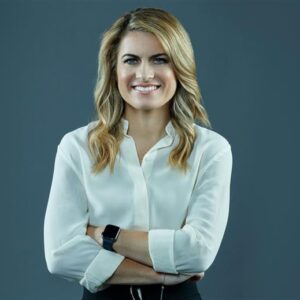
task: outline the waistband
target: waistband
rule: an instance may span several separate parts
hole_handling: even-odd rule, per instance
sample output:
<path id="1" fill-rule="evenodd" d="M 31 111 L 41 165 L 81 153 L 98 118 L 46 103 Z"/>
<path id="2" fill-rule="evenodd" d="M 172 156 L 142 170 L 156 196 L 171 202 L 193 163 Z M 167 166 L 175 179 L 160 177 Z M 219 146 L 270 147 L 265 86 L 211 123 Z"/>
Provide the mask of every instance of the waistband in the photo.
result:
<path id="1" fill-rule="evenodd" d="M 196 283 L 190 281 L 186 281 L 179 284 L 173 285 L 152 284 L 146 285 L 111 285 L 107 288 L 94 294 L 89 292 L 85 287 L 84 290 L 84 299 L 106 299 L 106 295 L 108 299 L 122 299 L 141 300 L 150 299 L 156 300 L 179 299 L 183 299 L 191 295 L 199 295 Z"/>

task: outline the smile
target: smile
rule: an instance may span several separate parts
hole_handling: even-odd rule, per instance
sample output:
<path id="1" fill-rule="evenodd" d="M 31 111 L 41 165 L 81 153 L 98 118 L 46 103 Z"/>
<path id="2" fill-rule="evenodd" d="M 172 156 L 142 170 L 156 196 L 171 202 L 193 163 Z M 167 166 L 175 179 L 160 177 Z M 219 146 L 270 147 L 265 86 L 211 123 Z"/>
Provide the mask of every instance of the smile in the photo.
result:
<path id="1" fill-rule="evenodd" d="M 138 86 L 134 86 L 133 89 L 138 92 L 144 94 L 148 94 L 153 92 L 159 89 L 161 87 L 159 86 L 150 86 L 146 87 Z"/>

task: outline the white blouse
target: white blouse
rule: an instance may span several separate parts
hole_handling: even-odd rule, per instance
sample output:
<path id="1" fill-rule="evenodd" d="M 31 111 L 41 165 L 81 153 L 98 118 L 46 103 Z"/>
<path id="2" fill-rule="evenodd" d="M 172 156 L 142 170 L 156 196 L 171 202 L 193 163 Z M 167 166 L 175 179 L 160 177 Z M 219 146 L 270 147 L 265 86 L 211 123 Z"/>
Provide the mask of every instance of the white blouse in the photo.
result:
<path id="1" fill-rule="evenodd" d="M 104 226 L 109 223 L 117 225 L 124 229 L 148 231 L 149 252 L 155 271 L 175 274 L 182 273 L 195 273 L 206 271 L 214 261 L 224 235 L 229 213 L 231 175 L 232 171 L 232 156 L 231 147 L 227 139 L 214 131 L 194 124 L 197 136 L 193 149 L 188 161 L 191 168 L 186 174 L 167 165 L 168 155 L 180 139 L 170 120 L 165 129 L 168 134 L 158 141 L 145 155 L 140 165 L 133 137 L 127 135 L 129 125 L 128 120 L 121 118 L 125 136 L 121 144 L 112 176 L 108 167 L 96 175 L 91 173 L 92 159 L 88 149 L 87 135 L 90 128 L 99 121 L 93 121 L 64 135 L 57 147 L 52 182 L 44 222 L 44 242 L 46 263 L 49 272 L 71 281 L 76 281 L 93 293 L 108 287 L 105 281 L 111 277 L 125 257 L 120 254 L 103 249 L 95 240 L 85 234 L 87 225 Z"/>

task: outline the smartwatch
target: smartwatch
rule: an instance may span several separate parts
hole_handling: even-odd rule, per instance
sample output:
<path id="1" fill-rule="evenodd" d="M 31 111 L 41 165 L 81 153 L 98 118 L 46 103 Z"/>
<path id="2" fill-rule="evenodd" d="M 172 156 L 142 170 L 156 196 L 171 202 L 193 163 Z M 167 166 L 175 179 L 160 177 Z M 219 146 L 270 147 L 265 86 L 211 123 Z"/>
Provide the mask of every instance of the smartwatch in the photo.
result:
<path id="1" fill-rule="evenodd" d="M 121 230 L 120 227 L 111 224 L 107 224 L 105 228 L 103 232 L 102 231 L 103 248 L 107 250 L 115 252 L 113 248 L 113 243 L 116 242 Z"/>

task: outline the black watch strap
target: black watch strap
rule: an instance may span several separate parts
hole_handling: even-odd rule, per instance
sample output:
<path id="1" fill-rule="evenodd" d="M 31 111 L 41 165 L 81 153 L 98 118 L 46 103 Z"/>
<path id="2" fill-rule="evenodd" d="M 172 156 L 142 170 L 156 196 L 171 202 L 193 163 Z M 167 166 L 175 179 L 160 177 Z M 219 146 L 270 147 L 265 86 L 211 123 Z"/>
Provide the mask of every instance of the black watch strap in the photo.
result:
<path id="1" fill-rule="evenodd" d="M 115 252 L 114 248 L 113 250 L 113 245 L 114 241 L 108 238 L 103 237 L 103 248 L 107 250 Z"/>

